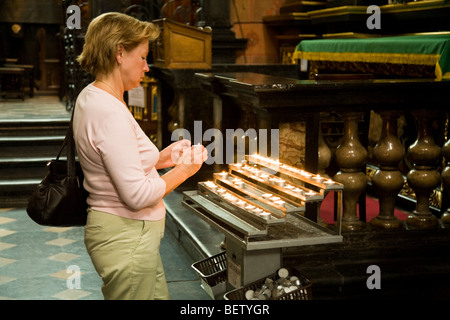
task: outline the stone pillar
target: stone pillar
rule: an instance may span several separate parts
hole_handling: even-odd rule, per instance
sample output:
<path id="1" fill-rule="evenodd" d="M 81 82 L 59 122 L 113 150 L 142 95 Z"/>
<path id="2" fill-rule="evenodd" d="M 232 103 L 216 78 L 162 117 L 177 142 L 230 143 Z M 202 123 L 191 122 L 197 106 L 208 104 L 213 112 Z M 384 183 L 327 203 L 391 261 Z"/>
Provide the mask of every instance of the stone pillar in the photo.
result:
<path id="1" fill-rule="evenodd" d="M 236 64 L 236 50 L 245 50 L 247 39 L 236 39 L 235 34 L 231 29 L 230 16 L 230 10 L 231 0 L 203 0 L 202 10 L 205 21 L 205 26 L 210 26 L 212 29 L 212 53 L 213 64 L 227 63 Z"/>
<path id="2" fill-rule="evenodd" d="M 334 180 L 344 185 L 343 198 L 342 230 L 346 231 L 351 230 L 358 230 L 364 227 L 364 223 L 358 218 L 357 211 L 358 200 L 360 196 L 366 188 L 367 180 L 365 173 L 361 169 L 366 162 L 367 152 L 363 145 L 360 142 L 359 138 L 358 121 L 361 119 L 362 113 L 356 112 L 347 112 L 342 114 L 344 122 L 344 134 L 342 143 L 337 147 L 335 155 L 337 164 L 341 170 L 335 175 Z"/>
<path id="3" fill-rule="evenodd" d="M 426 229 L 433 228 L 438 226 L 438 219 L 432 213 L 429 207 L 429 197 L 433 189 L 437 187 L 440 181 L 440 177 L 436 168 L 440 157 L 441 148 L 435 143 L 430 131 L 431 120 L 435 115 L 432 111 L 423 109 L 412 112 L 416 120 L 418 135 L 417 139 L 408 149 L 408 155 L 414 167 L 407 175 L 407 180 L 409 185 L 415 193 L 416 197 L 416 206 L 414 211 L 406 218 L 406 225 L 408 229 Z"/>
<path id="4" fill-rule="evenodd" d="M 398 228 L 403 224 L 394 214 L 395 203 L 399 192 L 402 188 L 404 184 L 404 179 L 398 167 L 400 162 L 404 157 L 405 153 L 404 149 L 397 135 L 397 120 L 399 112 L 387 110 L 379 111 L 379 113 L 383 121 L 382 127 L 381 138 L 375 146 L 373 150 L 373 155 L 374 159 L 378 164 L 379 168 L 372 177 L 372 184 L 375 191 L 378 196 L 380 206 L 378 216 L 370 221 L 371 225 L 387 229 Z"/>

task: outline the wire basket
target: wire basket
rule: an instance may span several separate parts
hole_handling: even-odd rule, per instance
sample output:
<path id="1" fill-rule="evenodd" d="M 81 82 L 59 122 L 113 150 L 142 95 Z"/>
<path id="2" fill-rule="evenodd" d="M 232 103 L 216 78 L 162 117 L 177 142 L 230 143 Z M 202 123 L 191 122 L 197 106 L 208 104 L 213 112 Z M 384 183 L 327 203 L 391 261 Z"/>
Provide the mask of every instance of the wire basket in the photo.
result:
<path id="1" fill-rule="evenodd" d="M 226 251 L 200 261 L 193 263 L 191 266 L 198 274 L 202 283 L 203 289 L 214 299 L 222 298 L 224 293 L 226 292 L 227 268 L 227 264 Z"/>
<path id="2" fill-rule="evenodd" d="M 312 281 L 307 278 L 303 275 L 298 272 L 294 269 L 288 268 L 290 276 L 295 276 L 300 279 L 301 285 L 297 289 L 280 295 L 275 297 L 271 296 L 269 300 L 312 300 Z M 247 297 L 245 295 L 248 290 L 257 290 L 261 288 L 264 284 L 267 278 L 268 278 L 276 282 L 279 278 L 278 273 L 275 273 L 263 278 L 244 286 L 244 287 L 227 292 L 224 296 L 224 300 L 247 300 Z"/>

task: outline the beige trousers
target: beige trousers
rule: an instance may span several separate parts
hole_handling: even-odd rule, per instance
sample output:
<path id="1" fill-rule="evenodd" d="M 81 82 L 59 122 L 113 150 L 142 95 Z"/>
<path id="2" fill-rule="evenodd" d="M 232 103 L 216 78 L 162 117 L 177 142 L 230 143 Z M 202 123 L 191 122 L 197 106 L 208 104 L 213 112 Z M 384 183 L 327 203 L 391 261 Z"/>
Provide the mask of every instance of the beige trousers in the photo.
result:
<path id="1" fill-rule="evenodd" d="M 88 209 L 88 216 L 85 228 L 85 245 L 97 272 L 103 279 L 102 292 L 105 300 L 138 300 L 169 299 L 169 295 L 166 281 L 159 250 L 161 240 L 164 234 L 165 220 L 153 221 L 134 220 L 99 211 Z"/>

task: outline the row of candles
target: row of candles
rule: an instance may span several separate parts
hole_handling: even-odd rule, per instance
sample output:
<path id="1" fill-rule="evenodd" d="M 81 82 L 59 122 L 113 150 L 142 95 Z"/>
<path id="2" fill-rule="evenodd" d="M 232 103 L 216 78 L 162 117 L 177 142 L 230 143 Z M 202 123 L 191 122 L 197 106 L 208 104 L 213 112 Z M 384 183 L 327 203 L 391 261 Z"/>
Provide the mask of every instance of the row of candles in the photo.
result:
<path id="1" fill-rule="evenodd" d="M 320 176 L 319 174 L 315 175 L 301 169 L 290 166 L 282 163 L 278 160 L 262 156 L 258 154 L 255 154 L 250 157 L 250 159 L 255 159 L 259 162 L 263 164 L 267 164 L 271 167 L 281 168 L 290 172 L 301 176 L 307 179 L 312 180 L 318 183 L 323 183 L 328 185 L 335 184 L 333 180 Z M 245 165 L 249 168 L 251 166 Z"/>
<path id="2" fill-rule="evenodd" d="M 274 195 L 270 193 L 261 194 L 263 195 L 261 196 L 266 200 L 272 202 L 277 205 L 283 207 L 284 207 L 285 203 L 285 201 L 281 200 L 281 198 L 276 196 L 272 196 Z M 242 188 L 244 182 L 239 178 L 234 178 L 231 180 L 233 184 L 241 188 Z"/>
<path id="3" fill-rule="evenodd" d="M 234 166 L 240 167 L 241 170 L 253 176 L 271 184 L 276 185 L 283 188 L 287 191 L 290 191 L 299 196 L 313 196 L 318 194 L 311 190 L 305 192 L 305 190 L 288 183 L 287 181 L 279 177 L 275 176 L 271 176 L 264 172 L 264 171 L 252 166 L 238 164 Z M 227 172 L 222 172 L 218 174 L 224 179 L 228 174 Z M 240 182 L 236 185 L 239 186 Z"/>
<path id="4" fill-rule="evenodd" d="M 211 181 L 207 181 L 204 183 L 208 189 L 217 194 L 226 200 L 230 203 L 235 204 L 235 205 L 244 209 L 249 212 L 257 215 L 267 220 L 271 218 L 271 213 L 260 208 L 252 204 L 237 197 L 230 193 L 224 188 Z M 276 200 L 278 205 L 284 204 L 284 202 L 279 198 L 277 199 L 273 199 L 274 203 Z"/>

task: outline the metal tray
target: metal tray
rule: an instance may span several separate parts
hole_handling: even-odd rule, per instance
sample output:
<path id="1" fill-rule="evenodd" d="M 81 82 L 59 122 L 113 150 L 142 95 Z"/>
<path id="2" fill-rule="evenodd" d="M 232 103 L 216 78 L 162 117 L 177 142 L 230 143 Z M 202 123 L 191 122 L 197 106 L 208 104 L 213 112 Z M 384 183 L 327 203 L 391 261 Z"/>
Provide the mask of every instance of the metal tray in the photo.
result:
<path id="1" fill-rule="evenodd" d="M 288 213 L 299 213 L 305 211 L 304 201 L 295 202 L 286 198 L 279 194 L 273 194 L 267 189 L 257 185 L 245 179 L 241 179 L 237 176 L 227 172 L 225 173 L 215 173 L 213 174 L 215 182 L 226 187 L 231 190 L 235 190 L 253 199 L 253 201 L 264 207 L 270 208 L 275 208 L 274 212 L 280 216 L 284 216 Z M 263 197 L 267 194 L 278 197 L 282 204 L 278 204 Z M 239 179 L 242 185 L 240 186 L 233 182 L 235 179 Z"/>
<path id="2" fill-rule="evenodd" d="M 245 221 L 206 198 L 196 190 L 183 192 L 184 197 L 183 201 L 183 205 L 191 210 L 208 223 L 223 233 L 228 237 L 235 239 L 245 250 L 256 250 L 311 245 L 341 242 L 343 238 L 339 229 L 336 231 L 322 226 L 300 215 L 287 215 L 284 222 L 279 224 L 260 226 Z"/>

